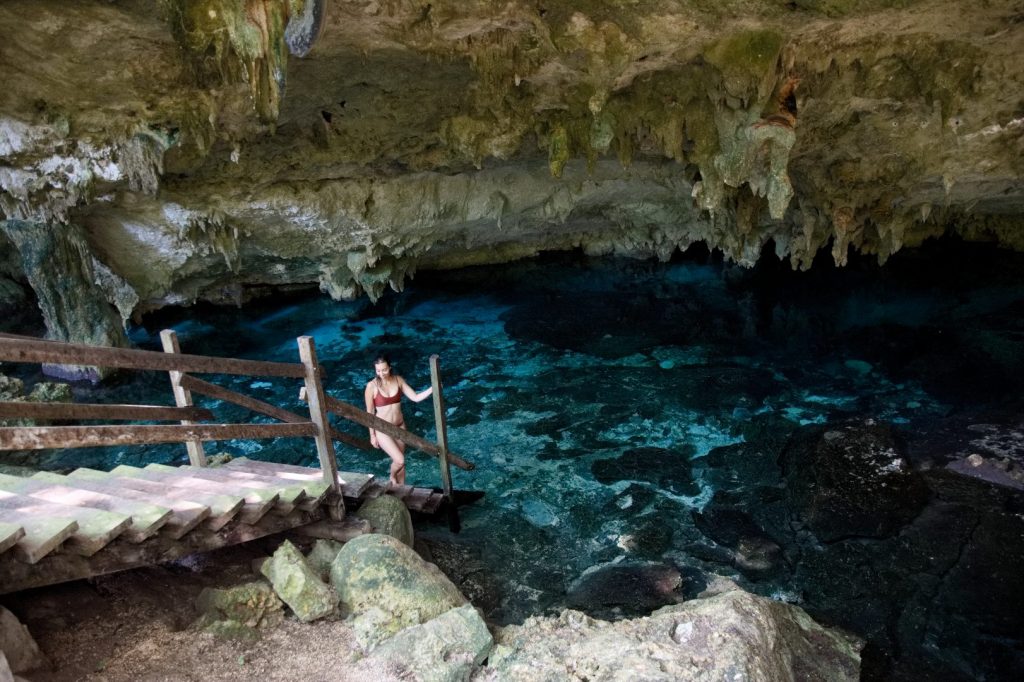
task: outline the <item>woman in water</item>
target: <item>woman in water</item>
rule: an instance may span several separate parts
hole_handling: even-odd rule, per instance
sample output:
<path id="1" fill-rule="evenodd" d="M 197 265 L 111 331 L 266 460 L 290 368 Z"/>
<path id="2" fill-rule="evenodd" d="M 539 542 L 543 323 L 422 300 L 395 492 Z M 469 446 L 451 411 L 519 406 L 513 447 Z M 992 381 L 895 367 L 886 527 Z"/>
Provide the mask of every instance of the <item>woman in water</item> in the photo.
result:
<path id="1" fill-rule="evenodd" d="M 402 393 L 415 403 L 424 400 L 432 395 L 432 387 L 417 393 L 406 382 L 403 377 L 392 373 L 390 361 L 386 355 L 380 355 L 374 362 L 375 378 L 367 383 L 364 394 L 367 411 L 403 429 L 405 425 L 400 403 Z M 384 450 L 392 460 L 390 470 L 390 480 L 393 485 L 400 485 L 405 483 L 405 443 L 373 429 L 369 429 L 370 441 L 373 446 Z"/>

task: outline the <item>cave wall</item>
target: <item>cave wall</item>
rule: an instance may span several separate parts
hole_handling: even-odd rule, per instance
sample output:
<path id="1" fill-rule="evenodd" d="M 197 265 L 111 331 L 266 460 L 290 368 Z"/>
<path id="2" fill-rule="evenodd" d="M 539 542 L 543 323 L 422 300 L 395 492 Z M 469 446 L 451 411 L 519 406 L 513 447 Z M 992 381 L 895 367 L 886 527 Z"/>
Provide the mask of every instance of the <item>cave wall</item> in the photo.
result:
<path id="1" fill-rule="evenodd" d="M 42 303 L 50 290 L 75 290 L 77 303 L 43 309 L 51 337 L 117 343 L 120 323 L 157 306 L 205 300 L 239 303 L 249 287 L 315 282 L 332 297 L 379 296 L 387 286 L 397 289 L 418 269 L 502 262 L 557 248 L 663 258 L 700 240 L 741 264 L 753 264 L 771 240 L 777 256 L 805 269 L 823 248 L 841 265 L 852 248 L 885 259 L 898 250 L 947 233 L 1024 249 L 1020 218 L 1024 204 L 1024 4 L 1016 0 L 969 3 L 903 0 L 486 2 L 482 0 L 161 0 L 9 0 L 0 6 L 0 63 L 6 82 L 0 94 L 0 216 L 6 235 L 25 234 L 24 225 L 77 253 L 76 267 L 27 268 L 40 246 L 27 239 L 0 239 L 4 299 L 17 296 L 17 282 L 27 282 Z"/>

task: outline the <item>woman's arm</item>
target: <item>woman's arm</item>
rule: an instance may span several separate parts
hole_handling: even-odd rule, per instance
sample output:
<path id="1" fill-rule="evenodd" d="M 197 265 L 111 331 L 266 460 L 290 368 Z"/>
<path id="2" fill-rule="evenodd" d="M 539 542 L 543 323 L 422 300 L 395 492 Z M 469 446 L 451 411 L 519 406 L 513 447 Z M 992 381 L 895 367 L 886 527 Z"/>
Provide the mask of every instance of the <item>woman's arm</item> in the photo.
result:
<path id="1" fill-rule="evenodd" d="M 432 395 L 432 387 L 426 389 L 418 393 L 413 390 L 402 377 L 399 377 L 400 387 L 404 395 L 412 401 L 419 403 Z"/>
<path id="2" fill-rule="evenodd" d="M 364 398 L 367 412 L 372 415 L 375 415 L 374 396 L 374 383 L 372 381 L 367 383 L 364 393 Z M 376 431 L 372 427 L 369 431 L 369 436 L 372 447 L 377 447 Z"/>

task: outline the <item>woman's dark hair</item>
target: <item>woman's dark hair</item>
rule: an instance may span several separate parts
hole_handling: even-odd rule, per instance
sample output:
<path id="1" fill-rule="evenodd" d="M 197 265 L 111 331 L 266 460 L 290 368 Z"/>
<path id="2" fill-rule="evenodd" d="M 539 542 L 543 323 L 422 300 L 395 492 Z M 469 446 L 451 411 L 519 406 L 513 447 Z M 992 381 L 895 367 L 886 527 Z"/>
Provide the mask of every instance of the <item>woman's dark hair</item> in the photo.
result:
<path id="1" fill-rule="evenodd" d="M 388 354 L 383 352 L 379 352 L 376 356 L 373 362 L 373 365 L 384 363 L 388 364 L 390 368 L 392 363 Z"/>

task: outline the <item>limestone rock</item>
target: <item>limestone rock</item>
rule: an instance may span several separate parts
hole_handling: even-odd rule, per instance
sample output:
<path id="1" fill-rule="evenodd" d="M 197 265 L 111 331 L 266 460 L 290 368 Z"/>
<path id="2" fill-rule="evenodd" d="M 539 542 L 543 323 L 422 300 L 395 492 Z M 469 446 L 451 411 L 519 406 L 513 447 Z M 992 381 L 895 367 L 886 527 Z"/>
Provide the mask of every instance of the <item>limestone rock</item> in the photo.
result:
<path id="1" fill-rule="evenodd" d="M 396 497 L 391 495 L 382 495 L 364 503 L 354 515 L 369 522 L 374 532 L 391 536 L 397 539 L 407 546 L 412 547 L 414 540 L 414 534 L 410 512 L 404 503 Z"/>
<path id="2" fill-rule="evenodd" d="M 467 604 L 448 611 L 422 624 L 409 627 L 382 643 L 357 666 L 356 675 L 363 671 L 372 671 L 390 664 L 395 674 L 402 678 L 421 682 L 458 682 L 469 679 L 470 674 L 486 659 L 494 640 L 485 623 L 473 605 Z"/>
<path id="3" fill-rule="evenodd" d="M 645 614 L 659 607 L 677 602 L 678 598 L 676 591 L 682 584 L 682 578 L 678 570 L 671 566 L 654 562 L 623 562 L 595 566 L 589 569 L 569 586 L 567 597 L 570 606 L 585 610 L 593 615 L 609 615 L 617 614 L 636 615 Z"/>
<path id="4" fill-rule="evenodd" d="M 914 472 L 900 452 L 890 426 L 868 420 L 823 428 L 809 429 L 796 434 L 781 456 L 787 479 L 787 494 L 809 529 L 820 539 L 828 541 L 850 536 L 885 537 L 895 533 L 918 513 L 927 500 L 927 489 L 919 475 Z"/>
<path id="5" fill-rule="evenodd" d="M 9 667 L 10 672 L 17 674 L 37 669 L 49 665 L 26 627 L 7 609 L 0 605 L 0 650 L 6 657 L 6 663 Z"/>
<path id="6" fill-rule="evenodd" d="M 357 623 L 357 638 L 364 648 L 370 648 L 378 642 L 407 627 L 425 622 L 453 608 L 467 603 L 465 597 L 437 567 L 424 561 L 410 548 L 392 537 L 378 534 L 366 534 L 347 542 L 337 556 L 331 568 L 331 584 L 337 592 L 344 607 L 355 616 Z M 357 622 L 364 616 L 374 621 L 374 626 L 361 632 Z"/>
<path id="7" fill-rule="evenodd" d="M 298 619 L 304 622 L 310 622 L 334 612 L 338 599 L 336 592 L 320 579 L 292 543 L 285 541 L 274 554 L 270 560 L 263 563 L 260 568 L 261 572 L 271 583 L 275 592 L 292 610 Z"/>
<path id="8" fill-rule="evenodd" d="M 255 581 L 227 589 L 205 588 L 197 598 L 196 607 L 203 614 L 196 625 L 202 629 L 207 629 L 217 634 L 248 637 L 253 636 L 257 627 L 271 627 L 281 622 L 283 604 L 268 584 L 262 581 Z"/>
<path id="9" fill-rule="evenodd" d="M 565 611 L 554 617 L 532 617 L 522 624 L 502 628 L 496 635 L 497 645 L 489 660 L 487 671 L 478 680 L 604 680 L 608 681 L 751 680 L 791 681 L 802 680 L 859 680 L 861 640 L 818 625 L 800 608 L 749 594 L 731 585 L 722 592 L 660 609 L 648 617 L 613 622 L 597 621 L 575 611 Z"/>
<path id="10" fill-rule="evenodd" d="M 306 556 L 306 562 L 315 573 L 324 581 L 329 581 L 330 576 L 331 566 L 344 544 L 333 540 L 323 539 L 317 539 L 311 551 Z"/>

